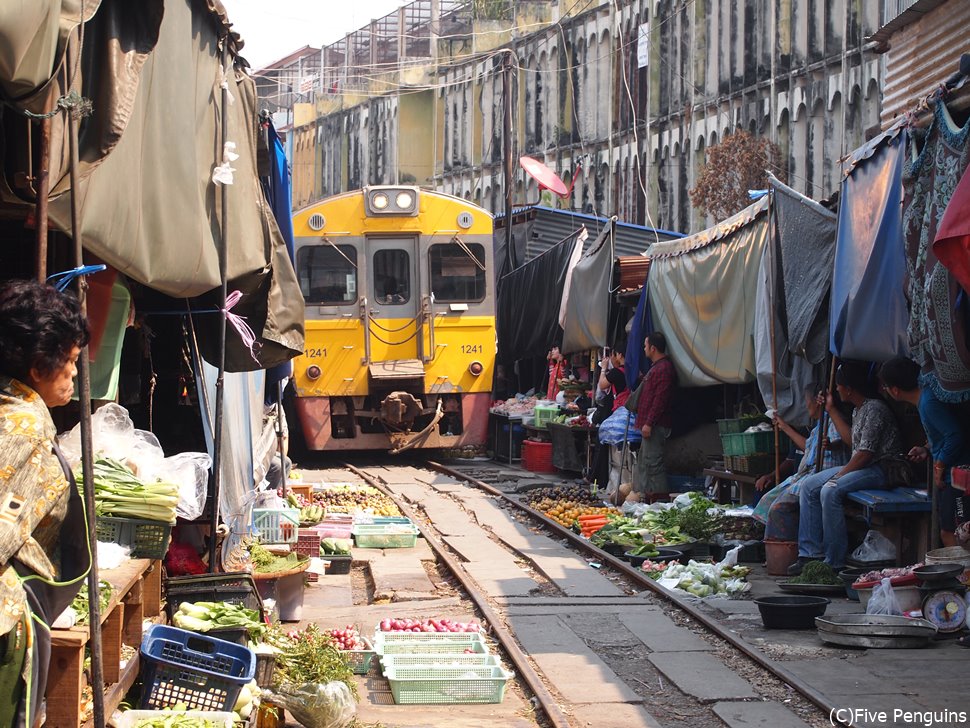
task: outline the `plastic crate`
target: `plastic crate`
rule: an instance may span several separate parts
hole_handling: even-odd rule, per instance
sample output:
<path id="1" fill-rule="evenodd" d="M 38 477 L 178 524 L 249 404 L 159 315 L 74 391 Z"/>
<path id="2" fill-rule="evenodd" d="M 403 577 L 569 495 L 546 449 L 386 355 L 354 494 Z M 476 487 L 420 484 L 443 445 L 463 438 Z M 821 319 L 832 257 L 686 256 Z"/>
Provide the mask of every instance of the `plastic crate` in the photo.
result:
<path id="1" fill-rule="evenodd" d="M 774 470 L 774 454 L 759 454 L 757 455 L 725 456 L 725 468 L 733 473 L 755 475 L 761 476 Z"/>
<path id="2" fill-rule="evenodd" d="M 352 562 L 352 555 L 325 555 L 321 557 L 330 563 L 326 570 L 326 574 L 331 575 L 345 575 L 350 573 Z"/>
<path id="3" fill-rule="evenodd" d="M 762 422 L 770 422 L 768 418 L 762 415 L 750 415 L 739 418 L 720 419 L 716 420 L 718 427 L 719 435 L 729 434 L 742 433 L 747 429 Z"/>
<path id="4" fill-rule="evenodd" d="M 395 666 L 384 669 L 396 704 L 431 704 L 500 703 L 504 698 L 506 684 L 515 674 L 500 667 L 468 666 L 435 668 Z"/>
<path id="5" fill-rule="evenodd" d="M 760 454 L 770 454 L 774 453 L 775 434 L 772 430 L 749 433 L 745 432 L 720 436 L 725 456 L 748 456 Z M 790 441 L 786 434 L 779 433 L 779 445 L 783 452 L 789 448 Z"/>
<path id="6" fill-rule="evenodd" d="M 197 718 L 206 720 L 215 725 L 227 728 L 233 728 L 236 714 L 231 712 L 193 711 L 167 711 L 141 710 L 127 710 L 120 714 L 119 718 L 112 723 L 116 728 L 134 728 L 140 721 L 158 719 L 164 720 L 176 716 L 184 718 Z"/>
<path id="7" fill-rule="evenodd" d="M 276 656 L 274 653 L 260 652 L 255 652 L 256 659 L 255 672 L 254 678 L 258 686 L 262 688 L 267 688 L 272 686 L 272 679 L 275 671 L 276 663 Z"/>
<path id="8" fill-rule="evenodd" d="M 168 523 L 145 520 L 99 516 L 96 519 L 96 529 L 98 541 L 118 544 L 131 547 L 131 558 L 163 559 L 168 549 L 170 535 L 172 526 Z"/>
<path id="9" fill-rule="evenodd" d="M 354 527 L 353 534 L 356 545 L 361 548 L 412 548 L 416 546 L 418 533 L 418 529 L 412 524 L 408 530 L 406 524 L 384 524 L 382 525 L 362 525 Z"/>
<path id="10" fill-rule="evenodd" d="M 257 590 L 256 584 L 251 575 L 245 572 L 229 572 L 218 574 L 182 577 L 171 577 L 166 580 L 166 612 L 170 621 L 182 602 L 194 603 L 203 601 L 208 602 L 225 602 L 258 610 L 265 621 L 262 601 Z"/>
<path id="11" fill-rule="evenodd" d="M 242 687 L 254 679 L 256 658 L 254 653 L 245 647 L 181 629 L 156 624 L 151 626 L 143 638 L 140 650 L 142 660 L 141 675 L 143 687 L 140 709 L 160 709 L 182 703 L 190 709 L 216 711 L 231 710 Z"/>
<path id="12" fill-rule="evenodd" d="M 529 440 L 525 440 L 522 446 L 522 464 L 525 469 L 531 472 L 540 472 L 545 473 L 556 472 L 552 462 L 552 442 L 540 442 Z"/>
<path id="13" fill-rule="evenodd" d="M 320 549 L 321 533 L 313 528 L 300 528 L 298 534 L 298 538 L 295 550 L 298 554 L 309 557 L 320 557 Z M 307 572 L 306 575 L 308 581 L 312 583 L 319 580 L 318 574 Z"/>
<path id="14" fill-rule="evenodd" d="M 373 658 L 376 653 L 372 642 L 365 637 L 361 637 L 361 641 L 365 644 L 365 649 L 359 650 L 341 650 L 340 655 L 350 667 L 353 673 L 361 675 L 368 673 L 372 663 Z"/>
<path id="15" fill-rule="evenodd" d="M 283 509 L 253 509 L 253 526 L 262 542 L 270 544 L 297 544 L 300 526 L 300 509 L 285 508 Z"/>
<path id="16" fill-rule="evenodd" d="M 424 633 L 386 632 L 376 631 L 373 644 L 375 650 L 380 656 L 403 654 L 422 655 L 445 654 L 465 654 L 468 649 L 473 653 L 485 654 L 489 653 L 488 647 L 481 633 Z"/>
<path id="17" fill-rule="evenodd" d="M 539 428 L 545 428 L 549 422 L 559 415 L 560 409 L 558 405 L 551 406 L 536 406 L 534 409 L 534 427 Z"/>
<path id="18" fill-rule="evenodd" d="M 470 666 L 475 667 L 503 667 L 499 656 L 487 653 L 477 653 L 475 654 L 433 654 L 415 655 L 409 654 L 387 655 L 380 659 L 382 668 L 395 667 L 415 667 L 434 668 Z"/>

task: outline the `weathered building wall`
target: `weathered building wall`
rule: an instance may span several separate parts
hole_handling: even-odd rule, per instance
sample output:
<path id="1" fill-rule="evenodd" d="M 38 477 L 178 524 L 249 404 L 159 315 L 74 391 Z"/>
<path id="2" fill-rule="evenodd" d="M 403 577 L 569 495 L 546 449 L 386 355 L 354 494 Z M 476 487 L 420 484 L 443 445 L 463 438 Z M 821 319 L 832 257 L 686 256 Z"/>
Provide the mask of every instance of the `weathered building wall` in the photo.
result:
<path id="1" fill-rule="evenodd" d="M 815 198 L 826 198 L 838 188 L 837 159 L 878 128 L 884 59 L 865 48 L 865 38 L 879 28 L 881 3 L 861 0 L 596 0 L 593 7 L 570 17 L 574 3 L 549 4 L 552 25 L 520 24 L 512 43 L 516 65 L 514 89 L 515 157 L 527 154 L 545 162 L 575 187 L 563 206 L 659 228 L 688 231 L 708 224 L 691 206 L 688 194 L 704 164 L 706 150 L 738 127 L 772 139 L 783 151 L 779 170 L 793 187 Z M 320 192 L 324 195 L 366 184 L 393 182 L 399 139 L 432 149 L 433 187 L 476 201 L 494 212 L 503 212 L 501 49 L 466 61 L 469 48 L 486 40 L 472 35 L 465 44 L 453 28 L 442 34 L 438 52 L 455 52 L 459 58 L 440 58 L 426 135 L 402 134 L 394 99 L 414 92 L 406 88 L 318 118 L 324 143 L 345 153 L 347 172 L 338 182 L 331 162 L 322 162 Z M 515 204 L 526 204 L 540 198 L 535 183 L 516 168 Z M 642 23 L 648 26 L 649 50 L 647 67 L 637 67 L 638 32 Z M 334 117 L 344 120 L 339 130 L 331 124 Z"/>

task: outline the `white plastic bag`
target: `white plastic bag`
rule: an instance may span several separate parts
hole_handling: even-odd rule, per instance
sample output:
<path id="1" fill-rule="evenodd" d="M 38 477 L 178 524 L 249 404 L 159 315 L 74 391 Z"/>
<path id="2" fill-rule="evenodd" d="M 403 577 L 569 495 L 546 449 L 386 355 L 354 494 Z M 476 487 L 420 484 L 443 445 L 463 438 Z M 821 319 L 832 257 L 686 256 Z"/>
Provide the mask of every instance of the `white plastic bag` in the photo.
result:
<path id="1" fill-rule="evenodd" d="M 875 586 L 872 594 L 866 608 L 866 615 L 882 615 L 901 616 L 903 612 L 891 584 L 891 579 L 887 577 L 882 579 L 880 583 Z"/>
<path id="2" fill-rule="evenodd" d="M 347 685 L 336 680 L 325 684 L 307 684 L 296 686 L 282 686 L 279 692 L 264 691 L 264 696 L 273 703 L 281 706 L 290 712 L 300 725 L 310 728 L 343 728 L 348 725 L 356 713 L 356 702 Z"/>
<path id="3" fill-rule="evenodd" d="M 895 545 L 891 541 L 876 530 L 869 530 L 863 542 L 852 554 L 852 559 L 859 562 L 895 561 L 897 557 Z"/>
<path id="4" fill-rule="evenodd" d="M 109 403 L 92 414 L 92 437 L 93 451 L 96 457 L 102 455 L 123 462 L 130 467 L 135 474 L 142 477 L 156 469 L 164 458 L 164 453 L 155 435 L 150 432 L 136 429 L 126 409 L 114 403 Z M 58 443 L 72 469 L 78 469 L 81 459 L 80 424 L 59 438 Z"/>
<path id="5" fill-rule="evenodd" d="M 179 485 L 179 501 L 176 510 L 178 516 L 190 520 L 200 517 L 204 509 L 207 495 L 209 474 L 213 462 L 207 453 L 185 452 L 161 460 L 150 474 L 151 479 Z"/>

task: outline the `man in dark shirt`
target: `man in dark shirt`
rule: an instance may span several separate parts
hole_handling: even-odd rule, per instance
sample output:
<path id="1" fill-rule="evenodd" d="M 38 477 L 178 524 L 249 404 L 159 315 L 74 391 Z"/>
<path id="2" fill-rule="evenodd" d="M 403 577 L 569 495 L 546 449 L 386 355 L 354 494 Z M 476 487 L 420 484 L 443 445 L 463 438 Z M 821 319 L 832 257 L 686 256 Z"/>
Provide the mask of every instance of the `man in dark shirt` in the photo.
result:
<path id="1" fill-rule="evenodd" d="M 970 498 L 950 484 L 950 470 L 953 466 L 970 464 L 970 444 L 965 436 L 960 409 L 939 401 L 930 389 L 919 387 L 919 365 L 905 357 L 896 357 L 882 364 L 879 375 L 885 392 L 895 400 L 906 402 L 917 408 L 927 439 L 928 448 L 920 446 L 912 448 L 908 454 L 910 460 L 917 463 L 925 462 L 931 453 L 934 463 L 934 481 L 939 491 L 939 518 L 941 542 L 947 547 L 957 545 L 955 534 L 958 512 L 965 513 L 970 503 Z"/>
<path id="2" fill-rule="evenodd" d="M 672 363 L 667 354 L 667 343 L 663 333 L 655 332 L 646 337 L 644 350 L 652 365 L 643 382 L 638 401 L 635 425 L 641 432 L 643 439 L 638 455 L 636 475 L 634 481 L 635 490 L 640 494 L 668 492 L 664 460 L 664 444 L 670 434 L 672 421 L 671 412 L 672 395 L 676 382 L 676 374 Z"/>

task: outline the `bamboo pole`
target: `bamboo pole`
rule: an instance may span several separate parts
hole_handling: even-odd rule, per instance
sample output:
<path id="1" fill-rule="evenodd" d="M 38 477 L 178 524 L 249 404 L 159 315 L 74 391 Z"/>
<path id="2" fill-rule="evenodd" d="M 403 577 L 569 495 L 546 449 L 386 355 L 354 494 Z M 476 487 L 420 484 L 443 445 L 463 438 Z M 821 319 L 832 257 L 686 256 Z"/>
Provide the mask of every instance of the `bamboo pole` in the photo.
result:
<path id="1" fill-rule="evenodd" d="M 38 167 L 34 183 L 36 196 L 35 209 L 36 252 L 35 267 L 38 280 L 44 282 L 47 277 L 48 233 L 49 162 L 51 127 L 51 119 L 46 118 L 40 121 L 40 141 Z"/>
<path id="2" fill-rule="evenodd" d="M 219 301 L 220 310 L 218 334 L 218 372 L 215 390 L 213 437 L 214 456 L 213 461 L 213 501 L 210 528 L 209 559 L 209 573 L 215 573 L 217 557 L 217 532 L 218 528 L 222 479 L 224 407 L 224 387 L 226 351 L 227 321 L 226 301 L 227 297 L 228 196 L 228 184 L 220 184 L 221 218 L 219 256 L 219 264 L 221 288 Z M 228 87 L 224 85 L 221 91 L 221 106 L 220 143 L 217 148 L 221 154 L 228 137 Z M 228 77 L 229 49 L 229 36 L 222 37 L 222 65 L 224 72 Z"/>
<path id="3" fill-rule="evenodd" d="M 772 202 L 773 192 L 769 185 L 767 213 L 768 235 L 768 252 L 771 256 L 769 274 L 771 278 L 771 284 L 768 288 L 768 313 L 771 318 L 769 322 L 769 332 L 771 367 L 772 406 L 775 415 L 772 419 L 774 439 L 774 484 L 780 484 L 780 437 L 778 421 L 777 373 L 774 306 L 775 244 L 773 218 Z"/>
<path id="4" fill-rule="evenodd" d="M 823 402 L 819 418 L 819 435 L 816 446 L 815 473 L 821 472 L 824 452 L 824 441 L 825 443 L 828 427 L 827 419 L 828 415 Z M 830 394 L 834 390 L 835 384 L 835 378 L 837 363 L 837 357 L 833 354 L 831 359 L 829 379 L 826 391 L 826 395 Z"/>

